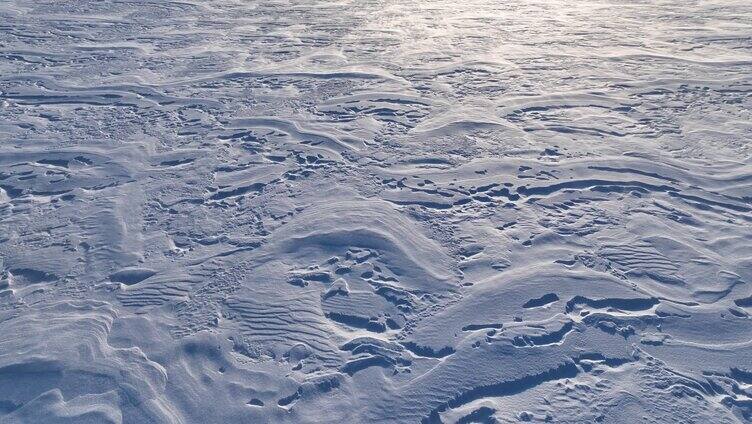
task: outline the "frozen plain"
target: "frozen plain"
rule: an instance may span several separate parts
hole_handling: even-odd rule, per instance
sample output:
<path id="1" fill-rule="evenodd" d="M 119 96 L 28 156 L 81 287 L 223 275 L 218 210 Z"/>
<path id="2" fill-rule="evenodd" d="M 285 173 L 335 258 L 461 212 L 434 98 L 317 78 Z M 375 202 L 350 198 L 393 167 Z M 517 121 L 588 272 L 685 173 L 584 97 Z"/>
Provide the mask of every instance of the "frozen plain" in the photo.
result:
<path id="1" fill-rule="evenodd" d="M 2 0 L 0 12 L 0 423 L 676 423 L 743 423 L 752 421 L 752 6 L 746 1 L 309 1 L 87 1 Z"/>

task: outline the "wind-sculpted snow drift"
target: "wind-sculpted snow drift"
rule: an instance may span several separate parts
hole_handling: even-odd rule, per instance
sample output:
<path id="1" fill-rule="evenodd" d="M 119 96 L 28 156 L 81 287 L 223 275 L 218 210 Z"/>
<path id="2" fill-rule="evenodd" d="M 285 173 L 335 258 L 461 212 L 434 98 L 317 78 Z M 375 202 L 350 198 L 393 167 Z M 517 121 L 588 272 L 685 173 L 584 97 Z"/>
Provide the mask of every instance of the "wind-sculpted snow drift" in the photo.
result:
<path id="1" fill-rule="evenodd" d="M 752 7 L 745 2 L 437 1 L 71 1 L 5 0 L 0 5 L 0 423 L 492 423 L 497 422 L 620 423 L 752 423 Z"/>

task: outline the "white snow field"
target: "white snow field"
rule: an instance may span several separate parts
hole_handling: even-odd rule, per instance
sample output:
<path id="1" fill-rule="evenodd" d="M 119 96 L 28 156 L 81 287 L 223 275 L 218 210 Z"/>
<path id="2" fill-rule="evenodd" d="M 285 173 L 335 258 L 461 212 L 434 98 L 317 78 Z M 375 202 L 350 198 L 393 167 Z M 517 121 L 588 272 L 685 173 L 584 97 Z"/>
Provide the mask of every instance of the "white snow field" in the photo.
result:
<path id="1" fill-rule="evenodd" d="M 468 0 L 0 0 L 0 423 L 233 423 L 752 423 L 752 1 Z"/>

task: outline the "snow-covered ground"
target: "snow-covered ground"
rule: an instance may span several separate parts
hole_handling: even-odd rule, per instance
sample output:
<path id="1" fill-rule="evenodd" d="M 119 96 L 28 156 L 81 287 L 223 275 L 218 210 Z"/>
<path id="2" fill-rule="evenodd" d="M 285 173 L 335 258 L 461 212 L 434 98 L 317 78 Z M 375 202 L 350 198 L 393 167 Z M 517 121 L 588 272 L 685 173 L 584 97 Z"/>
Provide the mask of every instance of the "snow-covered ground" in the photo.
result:
<path id="1" fill-rule="evenodd" d="M 2 0 L 0 12 L 0 423 L 489 423 L 493 422 L 622 423 L 744 423 L 752 420 L 752 4 L 748 1 L 354 0 L 276 1 L 234 0 Z"/>

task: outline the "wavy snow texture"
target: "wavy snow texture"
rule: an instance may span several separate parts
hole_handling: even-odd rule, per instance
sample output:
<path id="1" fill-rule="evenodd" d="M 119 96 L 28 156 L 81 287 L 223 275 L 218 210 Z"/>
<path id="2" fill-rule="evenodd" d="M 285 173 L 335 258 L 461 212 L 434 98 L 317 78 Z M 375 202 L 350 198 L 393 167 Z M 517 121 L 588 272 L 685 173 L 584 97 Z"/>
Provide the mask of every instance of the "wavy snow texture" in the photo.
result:
<path id="1" fill-rule="evenodd" d="M 743 1 L 632 3 L 608 1 L 344 1 L 273 2 L 221 0 L 167 2 L 7 0 L 0 4 L 0 423 L 323 423 L 474 423 L 479 422 L 752 423 L 752 281 L 751 6 Z"/>

